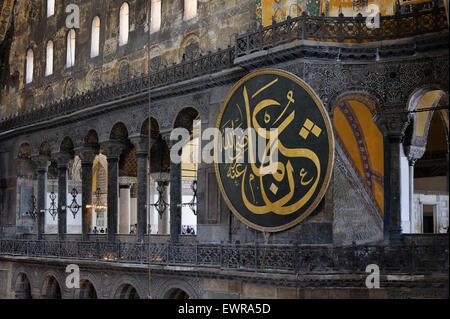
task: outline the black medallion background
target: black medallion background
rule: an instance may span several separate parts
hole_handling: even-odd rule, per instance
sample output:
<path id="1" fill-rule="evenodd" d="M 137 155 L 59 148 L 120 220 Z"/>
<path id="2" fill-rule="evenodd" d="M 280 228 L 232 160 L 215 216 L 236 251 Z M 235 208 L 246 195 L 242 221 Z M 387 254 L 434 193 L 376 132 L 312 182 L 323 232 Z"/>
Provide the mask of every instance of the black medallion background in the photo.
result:
<path id="1" fill-rule="evenodd" d="M 270 100 L 255 116 L 257 123 L 264 129 L 279 128 L 279 141 L 284 147 L 286 154 L 278 151 L 278 160 L 284 168 L 283 178 L 277 181 L 271 173 L 258 178 L 248 161 L 248 147 L 245 148 L 244 161 L 240 166 L 225 162 L 225 152 L 216 152 L 215 166 L 219 186 L 228 206 L 239 219 L 251 227 L 259 230 L 271 232 L 280 231 L 294 226 L 308 216 L 319 203 L 328 186 L 334 159 L 334 141 L 328 114 L 312 89 L 297 77 L 284 71 L 268 69 L 249 74 L 237 83 L 227 97 L 218 119 L 217 126 L 225 140 L 216 139 L 216 149 L 222 150 L 226 142 L 225 129 L 239 127 L 245 130 L 248 126 L 246 106 L 247 104 L 252 119 L 256 106 L 262 102 Z M 256 168 L 261 165 L 256 153 Z M 246 88 L 248 99 L 248 105 L 244 97 Z M 251 206 L 245 204 L 244 197 Z"/>

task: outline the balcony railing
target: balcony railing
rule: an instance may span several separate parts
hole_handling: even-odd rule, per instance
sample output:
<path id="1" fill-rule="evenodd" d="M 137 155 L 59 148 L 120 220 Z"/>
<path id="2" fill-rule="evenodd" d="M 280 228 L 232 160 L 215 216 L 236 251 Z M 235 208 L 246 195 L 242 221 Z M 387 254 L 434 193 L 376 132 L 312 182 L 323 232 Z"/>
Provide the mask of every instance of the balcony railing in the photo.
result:
<path id="1" fill-rule="evenodd" d="M 448 254 L 449 244 L 419 245 L 414 244 L 399 246 L 347 246 L 339 247 L 335 246 L 255 245 L 218 245 L 210 244 L 176 245 L 168 243 L 152 244 L 150 258 L 147 244 L 129 243 L 50 241 L 0 240 L 0 255 L 101 261 L 117 263 L 146 264 L 150 261 L 152 265 L 205 267 L 225 270 L 259 272 L 271 272 L 293 274 L 347 273 L 354 274 L 364 274 L 368 265 L 375 264 L 379 266 L 381 271 L 386 274 L 398 273 L 407 274 L 434 273 L 448 273 Z"/>
<path id="2" fill-rule="evenodd" d="M 379 27 L 370 27 L 366 22 L 367 18 L 359 14 L 355 17 L 346 17 L 341 14 L 337 17 L 313 16 L 309 16 L 305 11 L 301 16 L 294 18 L 288 17 L 287 20 L 267 26 L 258 30 L 249 32 L 236 38 L 236 56 L 239 57 L 258 51 L 273 48 L 277 46 L 297 40 L 307 40 L 341 42 L 357 43 L 374 41 L 398 39 L 448 30 L 448 24 L 445 9 L 437 6 L 437 3 L 432 9 L 402 14 L 398 13 L 393 16 L 380 16 L 380 22 Z"/>
<path id="3" fill-rule="evenodd" d="M 267 49 L 300 39 L 341 42 L 361 42 L 397 39 L 448 30 L 448 26 L 445 9 L 435 5 L 432 9 L 415 12 L 380 17 L 380 28 L 369 29 L 366 24 L 366 18 L 361 15 L 354 17 L 345 17 L 341 14 L 339 17 L 309 16 L 305 13 L 301 16 L 268 26 L 236 37 L 235 45 L 191 60 L 184 61 L 151 73 L 151 88 L 155 89 L 172 84 L 228 69 L 233 68 L 235 58 L 258 51 Z M 0 119 L 0 132 L 4 132 L 45 121 L 86 109 L 90 107 L 147 92 L 149 85 L 149 78 L 147 74 L 121 82 L 107 85 L 98 89 L 89 91 L 64 100 L 19 114 L 12 115 L 6 118 Z"/>

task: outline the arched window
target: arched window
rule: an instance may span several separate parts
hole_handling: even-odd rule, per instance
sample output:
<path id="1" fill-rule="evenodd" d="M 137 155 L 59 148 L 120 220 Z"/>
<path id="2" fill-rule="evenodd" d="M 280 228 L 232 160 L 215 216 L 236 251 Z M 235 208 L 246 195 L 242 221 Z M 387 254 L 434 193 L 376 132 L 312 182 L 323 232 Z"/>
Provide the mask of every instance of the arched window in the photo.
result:
<path id="1" fill-rule="evenodd" d="M 197 16 L 197 0 L 184 0 L 184 20 L 189 20 Z"/>
<path id="2" fill-rule="evenodd" d="M 68 33 L 67 38 L 67 56 L 66 61 L 67 61 L 66 65 L 68 69 L 69 68 L 75 65 L 75 43 L 76 35 L 75 30 L 71 29 Z"/>
<path id="3" fill-rule="evenodd" d="M 160 30 L 161 24 L 161 0 L 152 0 L 151 3 L 151 32 L 156 32 Z"/>
<path id="4" fill-rule="evenodd" d="M 100 19 L 97 15 L 93 20 L 92 22 L 91 39 L 91 58 L 95 57 L 99 55 L 100 41 Z"/>
<path id="5" fill-rule="evenodd" d="M 53 72 L 53 60 L 54 46 L 52 41 L 48 41 L 46 48 L 46 63 L 45 76 L 48 76 L 52 74 Z"/>
<path id="6" fill-rule="evenodd" d="M 26 82 L 27 84 L 32 82 L 33 78 L 33 74 L 34 66 L 33 67 L 34 54 L 32 49 L 30 49 L 27 51 L 26 62 Z"/>
<path id="7" fill-rule="evenodd" d="M 47 17 L 50 17 L 54 15 L 55 11 L 55 0 L 47 0 Z"/>
<path id="8" fill-rule="evenodd" d="M 128 41 L 129 31 L 129 7 L 128 3 L 124 2 L 121 7 L 120 10 L 120 15 L 119 24 L 120 22 L 119 31 L 119 46 L 127 45 Z"/>

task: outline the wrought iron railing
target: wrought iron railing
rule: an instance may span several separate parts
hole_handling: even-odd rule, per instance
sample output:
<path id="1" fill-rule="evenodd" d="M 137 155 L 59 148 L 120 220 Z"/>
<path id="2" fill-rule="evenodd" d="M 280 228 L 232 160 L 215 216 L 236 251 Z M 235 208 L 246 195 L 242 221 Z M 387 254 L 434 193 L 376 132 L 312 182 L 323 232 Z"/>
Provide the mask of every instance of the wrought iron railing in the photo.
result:
<path id="1" fill-rule="evenodd" d="M 204 75 L 221 71 L 233 67 L 235 58 L 257 51 L 275 47 L 282 44 L 301 39 L 342 42 L 357 42 L 385 40 L 402 38 L 448 30 L 445 9 L 435 5 L 432 9 L 415 12 L 380 17 L 380 28 L 368 28 L 366 24 L 366 18 L 361 15 L 354 17 L 345 17 L 341 14 L 339 17 L 309 16 L 305 13 L 301 16 L 268 26 L 255 31 L 250 31 L 243 35 L 237 36 L 234 46 L 190 60 L 184 61 L 151 73 L 151 88 L 155 89 Z M 46 106 L 31 110 L 21 114 L 15 114 L 0 120 L 0 133 L 69 114 L 94 106 L 147 92 L 149 85 L 149 78 L 147 74 L 121 82 L 107 85 Z"/>
<path id="2" fill-rule="evenodd" d="M 315 16 L 309 16 L 305 11 L 301 16 L 285 20 L 254 31 L 250 31 L 243 35 L 237 36 L 235 53 L 237 58 L 258 51 L 268 49 L 297 40 L 313 40 L 343 42 L 354 42 L 359 43 L 364 42 L 397 39 L 438 32 L 448 30 L 448 26 L 445 9 L 435 5 L 432 9 L 402 14 L 398 13 L 392 16 L 380 16 L 379 27 L 372 27 L 366 23 L 367 18 L 359 14 L 355 17 L 346 17 L 341 14 L 337 17 Z"/>
<path id="3" fill-rule="evenodd" d="M 70 114 L 97 105 L 136 95 L 140 93 L 144 93 L 148 90 L 149 78 L 147 74 L 124 81 L 104 86 L 94 90 L 79 94 L 73 97 L 20 114 L 12 115 L 6 118 L 0 120 L 0 132 L 14 129 L 20 127 L 45 121 L 56 117 Z M 234 63 L 234 47 L 229 47 L 224 50 L 219 49 L 217 52 L 209 53 L 192 60 L 187 60 L 151 73 L 151 85 L 152 89 L 156 89 L 160 87 L 187 80 L 207 74 L 211 74 L 222 70 L 231 68 Z"/>
<path id="4" fill-rule="evenodd" d="M 448 273 L 449 261 L 448 257 L 449 249 L 449 244 L 429 245 L 418 245 L 414 244 L 399 246 L 338 246 L 252 245 L 218 245 L 211 244 L 180 245 L 166 244 L 151 244 L 151 265 L 206 267 L 227 270 L 259 272 L 270 272 L 294 274 L 347 273 L 356 274 L 365 273 L 367 265 L 377 264 L 383 273 L 399 273 L 408 274 L 431 273 Z M 149 257 L 147 244 L 127 243 L 56 241 L 0 240 L 0 255 L 90 260 L 121 263 L 142 264 L 147 264 Z"/>

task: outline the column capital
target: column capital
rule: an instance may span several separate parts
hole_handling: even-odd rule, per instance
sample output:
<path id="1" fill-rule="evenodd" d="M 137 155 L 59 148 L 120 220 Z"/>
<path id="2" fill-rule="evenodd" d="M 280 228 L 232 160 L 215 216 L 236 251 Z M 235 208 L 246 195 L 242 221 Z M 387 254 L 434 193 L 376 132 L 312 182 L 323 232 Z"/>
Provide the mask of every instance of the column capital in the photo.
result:
<path id="1" fill-rule="evenodd" d="M 48 170 L 49 165 L 51 164 L 50 159 L 50 157 L 46 155 L 36 155 L 38 156 L 33 156 L 32 159 L 33 162 L 36 166 L 37 171 L 43 171 L 47 172 Z"/>
<path id="2" fill-rule="evenodd" d="M 60 152 L 52 154 L 52 158 L 56 161 L 58 168 L 63 167 L 67 167 L 69 163 L 73 158 L 73 154 L 72 156 L 70 153 L 63 151 Z"/>
<path id="3" fill-rule="evenodd" d="M 169 132 L 162 132 L 161 135 L 162 138 L 166 143 L 169 149 L 169 150 L 179 141 L 173 140 L 171 140 L 171 135 L 172 131 L 167 131 Z"/>
<path id="4" fill-rule="evenodd" d="M 404 151 L 407 158 L 410 166 L 414 166 L 416 161 L 423 157 L 424 153 L 425 155 L 426 148 L 424 147 L 417 146 L 413 145 L 409 145 L 404 147 Z"/>
<path id="5" fill-rule="evenodd" d="M 380 123 L 385 127 L 386 133 L 390 140 L 400 143 L 404 136 L 406 130 L 409 124 L 412 117 L 410 112 L 399 109 L 400 105 L 396 107 L 385 107 L 380 117 L 377 117 L 375 120 Z"/>
<path id="6" fill-rule="evenodd" d="M 137 155 L 148 155 L 148 150 L 156 143 L 156 139 L 152 138 L 151 137 L 149 142 L 149 137 L 141 135 L 138 136 L 134 136 L 130 137 L 130 139 L 131 143 L 135 146 Z"/>
<path id="7" fill-rule="evenodd" d="M 114 158 L 119 158 L 122 152 L 125 148 L 125 144 L 120 141 L 110 140 L 101 143 L 101 149 L 105 151 L 107 155 L 107 159 Z"/>
<path id="8" fill-rule="evenodd" d="M 99 151 L 98 149 L 91 147 L 80 147 L 75 150 L 75 152 L 80 158 L 82 162 L 82 164 L 87 164 L 91 163 L 92 164 L 96 156 L 98 155 Z"/>

